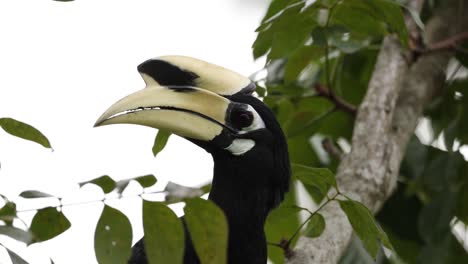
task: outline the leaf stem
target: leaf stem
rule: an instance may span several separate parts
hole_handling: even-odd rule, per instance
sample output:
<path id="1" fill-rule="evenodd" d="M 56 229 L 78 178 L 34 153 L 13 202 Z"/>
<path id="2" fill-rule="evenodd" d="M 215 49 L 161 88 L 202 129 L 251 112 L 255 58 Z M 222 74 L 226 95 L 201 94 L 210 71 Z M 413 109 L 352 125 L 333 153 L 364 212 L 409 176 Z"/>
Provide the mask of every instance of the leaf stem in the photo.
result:
<path id="1" fill-rule="evenodd" d="M 288 248 L 294 238 L 297 236 L 300 231 L 304 226 L 306 224 L 311 220 L 314 215 L 315 215 L 323 208 L 332 201 L 336 200 L 336 198 L 340 193 L 337 189 L 337 192 L 333 197 L 329 198 L 327 196 L 327 201 L 325 202 L 318 208 L 313 212 L 311 214 L 296 230 L 287 242 L 287 243 Z"/>

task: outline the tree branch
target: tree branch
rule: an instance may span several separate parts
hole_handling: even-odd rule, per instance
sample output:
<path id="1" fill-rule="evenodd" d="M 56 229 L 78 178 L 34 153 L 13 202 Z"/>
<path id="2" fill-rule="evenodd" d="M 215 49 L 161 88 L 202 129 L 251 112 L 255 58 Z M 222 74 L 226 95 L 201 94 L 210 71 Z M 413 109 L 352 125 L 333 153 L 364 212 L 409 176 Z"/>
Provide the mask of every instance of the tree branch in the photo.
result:
<path id="1" fill-rule="evenodd" d="M 452 50 L 456 49 L 458 44 L 464 40 L 468 40 L 468 31 L 463 32 L 450 37 L 446 39 L 433 44 L 428 47 L 424 52 L 433 52 L 447 50 Z"/>
<path id="2" fill-rule="evenodd" d="M 318 95 L 326 98 L 333 102 L 337 108 L 342 110 L 353 115 L 357 112 L 356 106 L 352 105 L 336 95 L 333 91 L 323 85 L 319 83 L 316 83 L 314 87 L 316 90 Z"/>
<path id="3" fill-rule="evenodd" d="M 443 86 L 445 78 L 445 70 L 452 53 L 446 52 L 424 54 L 408 68 L 403 57 L 403 51 L 394 37 L 387 37 L 383 43 L 367 93 L 358 111 L 353 134 L 351 152 L 344 158 L 339 167 L 336 176 L 341 191 L 349 196 L 362 202 L 374 212 L 380 208 L 395 188 L 400 165 L 409 139 L 413 133 L 424 106 Z M 294 256 L 287 260 L 287 264 L 320 263 L 337 263 L 352 237 L 352 229 L 346 217 L 337 204 L 331 203 L 321 211 L 326 220 L 327 225 L 323 234 L 315 239 L 301 237 L 297 244 Z M 459 24 L 456 17 L 458 13 L 456 0 L 446 0 L 447 6 L 443 8 L 431 19 L 426 28 L 425 37 L 428 43 L 436 43 L 457 33 L 456 25 L 466 25 L 467 21 Z"/>

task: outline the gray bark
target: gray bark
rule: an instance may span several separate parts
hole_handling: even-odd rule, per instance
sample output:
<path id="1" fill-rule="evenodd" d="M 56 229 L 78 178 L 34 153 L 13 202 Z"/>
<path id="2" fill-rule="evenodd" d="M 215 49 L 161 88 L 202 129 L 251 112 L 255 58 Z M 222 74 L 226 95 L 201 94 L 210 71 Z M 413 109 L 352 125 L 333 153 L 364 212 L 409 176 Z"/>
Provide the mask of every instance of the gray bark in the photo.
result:
<path id="1" fill-rule="evenodd" d="M 337 171 L 336 177 L 341 191 L 352 198 L 362 202 L 374 212 L 377 212 L 395 188 L 400 165 L 408 142 L 414 131 L 424 107 L 431 99 L 437 93 L 443 88 L 445 73 L 449 60 L 453 54 L 449 52 L 428 53 L 422 56 L 408 67 L 403 56 L 404 51 L 394 37 L 390 36 L 384 40 L 365 98 L 359 108 L 353 133 L 351 152 L 343 159 Z M 326 229 L 320 237 L 314 238 L 301 237 L 294 249 L 294 255 L 285 262 L 291 264 L 318 263 L 337 263 L 350 242 L 353 231 L 345 215 L 337 203 L 331 202 L 321 212 L 326 219 Z M 428 23 L 423 37 L 426 43 L 431 44 L 448 38 L 459 32 L 463 25 L 468 26 L 467 15 L 462 22 L 459 14 L 468 14 L 468 4 L 460 6 L 461 1 L 455 0 L 447 0 L 446 5 Z"/>

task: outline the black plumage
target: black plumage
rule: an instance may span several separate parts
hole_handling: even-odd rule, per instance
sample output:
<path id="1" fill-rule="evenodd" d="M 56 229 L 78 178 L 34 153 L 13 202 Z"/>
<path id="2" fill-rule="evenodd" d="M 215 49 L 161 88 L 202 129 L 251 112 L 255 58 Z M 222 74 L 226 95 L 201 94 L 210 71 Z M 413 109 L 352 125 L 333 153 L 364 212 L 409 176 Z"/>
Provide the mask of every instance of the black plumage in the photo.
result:
<path id="1" fill-rule="evenodd" d="M 288 150 L 285 137 L 272 111 L 262 102 L 252 95 L 254 84 L 247 79 L 218 66 L 210 65 L 199 74 L 185 68 L 156 60 L 150 60 L 139 66 L 139 71 L 151 78 L 147 83 L 164 83 L 167 87 L 158 87 L 157 89 L 139 92 L 138 99 L 142 93 L 146 93 L 146 97 L 152 97 L 154 93 L 168 94 L 165 89 L 173 90 L 182 89 L 174 92 L 186 101 L 190 98 L 206 98 L 199 96 L 205 94 L 204 90 L 208 90 L 208 95 L 224 107 L 193 106 L 193 104 L 182 104 L 174 98 L 174 93 L 169 96 L 174 101 L 162 106 L 145 102 L 144 106 L 135 103 L 135 97 L 129 96 L 130 103 L 125 98 L 114 105 L 98 120 L 97 124 L 128 123 L 142 124 L 159 128 L 160 124 L 167 125 L 167 121 L 155 124 L 152 120 L 143 120 L 140 116 L 137 121 L 121 120 L 117 113 L 126 107 L 142 107 L 149 112 L 159 109 L 171 110 L 185 115 L 184 121 L 191 118 L 195 121 L 203 117 L 216 132 L 215 136 L 206 136 L 193 133 L 186 128 L 182 129 L 175 123 L 169 126 L 169 130 L 173 129 L 190 141 L 204 149 L 212 155 L 214 166 L 212 187 L 209 198 L 223 210 L 228 222 L 228 264 L 265 264 L 267 260 L 267 246 L 264 230 L 265 220 L 271 210 L 279 205 L 288 189 L 291 174 Z M 143 238 L 134 247 L 129 264 L 143 264 L 147 263 Z M 185 264 L 200 263 L 185 226 L 186 238 L 184 260 Z M 193 64 L 198 66 L 207 64 L 196 59 L 181 57 L 171 58 L 167 60 L 180 62 L 185 66 Z M 228 89 L 216 87 L 202 86 L 207 83 L 219 83 L 225 75 Z M 194 125 L 191 130 L 206 129 Z M 199 85 L 196 87 L 186 85 L 190 83 Z M 207 72 L 215 76 L 213 81 Z M 216 91 L 222 91 L 228 94 L 220 94 Z M 211 130 L 205 130 L 211 135 Z M 178 106 L 173 108 L 171 103 Z"/>

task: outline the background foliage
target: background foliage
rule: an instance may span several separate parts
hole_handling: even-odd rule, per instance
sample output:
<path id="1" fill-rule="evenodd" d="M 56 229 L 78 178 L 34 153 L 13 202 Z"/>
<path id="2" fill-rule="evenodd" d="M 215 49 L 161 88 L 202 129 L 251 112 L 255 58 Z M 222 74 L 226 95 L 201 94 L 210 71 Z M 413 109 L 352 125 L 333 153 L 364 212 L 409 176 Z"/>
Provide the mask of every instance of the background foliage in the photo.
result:
<path id="1" fill-rule="evenodd" d="M 273 0 L 257 30 L 258 35 L 253 45 L 253 57 L 267 57 L 266 73 L 255 73 L 252 77 L 257 83 L 257 93 L 274 111 L 287 137 L 293 170 L 294 186 L 302 185 L 311 199 L 322 207 L 304 208 L 299 206 L 297 188 L 292 188 L 283 203 L 269 215 L 265 228 L 269 243 L 268 254 L 273 263 L 283 263 L 285 256 L 289 255 L 299 234 L 314 237 L 320 236 L 326 223 L 319 210 L 329 202 L 339 202 L 357 235 L 342 258 L 341 263 L 438 263 L 468 263 L 466 243 L 454 227 L 466 228 L 468 221 L 468 164 L 460 151 L 468 141 L 468 113 L 467 42 L 458 44 L 444 88 L 425 111 L 424 128 L 409 144 L 401 168 L 397 191 L 391 196 L 375 219 L 367 208 L 341 194 L 333 176 L 342 155 L 348 151 L 356 111 L 366 91 L 383 38 L 389 34 L 396 34 L 408 52 L 415 52 L 415 45 L 406 28 L 404 16 L 410 16 L 422 27 L 439 7 L 439 1 L 426 1 L 421 16 L 400 2 L 387 0 L 318 0 L 313 2 L 294 0 Z M 186 223 L 202 263 L 225 263 L 227 228 L 223 213 L 211 202 L 195 198 L 209 191 L 210 185 L 195 189 L 169 184 L 163 192 L 166 198 L 163 202 L 143 201 L 143 221 L 147 243 L 158 250 L 149 255 L 151 263 L 178 263 L 182 260 L 184 235 L 180 221 L 166 205 L 185 200 Z M 0 210 L 0 233 L 27 244 L 46 241 L 66 231 L 71 225 L 60 209 L 64 206 L 60 198 L 35 190 L 23 191 L 20 196 L 26 199 L 56 199 L 60 205 L 38 209 L 32 223 L 22 229 L 13 224 L 18 220 L 15 202 L 2 195 L 5 204 Z M 106 205 L 98 222 L 95 233 L 95 248 L 99 263 L 126 263 L 132 240 L 132 227 L 126 216 L 118 210 Z M 92 184 L 99 186 L 104 193 L 122 193 L 131 181 L 136 181 L 145 189 L 158 182 L 153 174 L 117 181 L 106 175 L 79 185 Z M 10 134 L 38 143 L 47 148 L 52 148 L 48 139 L 32 126 L 10 118 L 0 118 L 0 127 Z M 170 134 L 161 130 L 156 137 L 152 152 L 155 156 L 163 149 Z M 14 263 L 26 263 L 19 255 L 7 250 Z M 326 196 L 330 188 L 335 188 L 339 194 L 333 197 Z M 387 248 L 385 255 L 382 245 Z"/>

